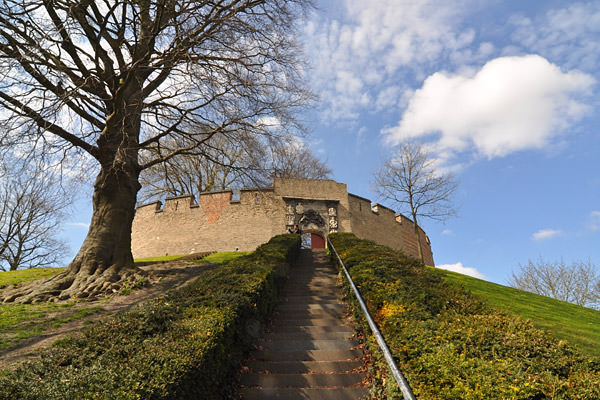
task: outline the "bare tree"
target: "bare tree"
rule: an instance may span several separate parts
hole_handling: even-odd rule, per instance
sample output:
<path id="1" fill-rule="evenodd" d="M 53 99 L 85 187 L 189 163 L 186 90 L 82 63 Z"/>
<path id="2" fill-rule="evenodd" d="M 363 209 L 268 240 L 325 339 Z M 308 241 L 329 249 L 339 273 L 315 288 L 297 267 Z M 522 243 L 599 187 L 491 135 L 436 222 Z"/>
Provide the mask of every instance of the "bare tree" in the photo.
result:
<path id="1" fill-rule="evenodd" d="M 520 269 L 517 273 L 513 272 L 509 281 L 509 285 L 515 288 L 591 308 L 600 308 L 600 274 L 594 264 L 590 262 L 576 261 L 568 265 L 563 260 L 554 262 L 546 261 L 541 258 L 536 262 L 528 261 L 527 265 L 519 265 Z"/>
<path id="2" fill-rule="evenodd" d="M 268 121 L 275 119 L 290 131 L 298 131 L 302 128 L 295 117 L 312 97 L 304 88 L 295 30 L 298 18 L 311 6 L 311 0 L 102 0 L 98 1 L 52 0 L 5 0 L 0 3 L 0 116 L 6 132 L 0 139 L 0 145 L 25 148 L 31 143 L 37 153 L 51 154 L 66 160 L 75 154 L 86 153 L 99 169 L 94 186 L 92 219 L 87 237 L 66 271 L 37 287 L 5 298 L 24 302 L 44 300 L 52 297 L 91 296 L 117 289 L 120 281 L 138 279 L 142 272 L 134 266 L 131 250 L 131 231 L 141 171 L 180 155 L 203 155 L 203 144 L 215 136 L 240 134 L 274 136 Z"/>
<path id="3" fill-rule="evenodd" d="M 288 178 L 302 178 L 325 179 L 329 178 L 332 171 L 327 166 L 326 162 L 322 160 L 312 153 L 310 149 L 302 142 L 292 141 L 281 146 L 275 146 L 271 149 L 270 160 L 270 173 L 271 177 Z"/>
<path id="4" fill-rule="evenodd" d="M 381 168 L 374 174 L 373 185 L 374 189 L 382 199 L 390 201 L 402 211 L 410 213 L 414 222 L 414 229 L 418 244 L 419 258 L 424 262 L 421 238 L 418 222 L 421 218 L 427 218 L 435 220 L 444 220 L 456 214 L 455 209 L 452 204 L 452 197 L 457 187 L 457 183 L 452 175 L 440 172 L 435 167 L 435 161 L 429 153 L 419 144 L 412 142 L 405 142 L 399 149 L 396 156 L 383 162 Z"/>
<path id="5" fill-rule="evenodd" d="M 71 203 L 70 196 L 61 189 L 52 173 L 42 172 L 38 169 L 32 170 L 22 166 L 14 165 L 8 171 L 4 168 L 5 172 L 0 180 L 0 270 L 4 271 L 8 270 L 12 271 L 22 268 L 30 268 L 51 266 L 65 259 L 68 250 L 66 244 L 57 237 L 61 227 L 61 223 L 65 215 L 64 211 Z"/>
<path id="6" fill-rule="evenodd" d="M 246 186 L 260 186 L 264 184 L 264 161 L 266 157 L 264 148 L 256 138 L 252 136 L 231 138 L 224 136 L 217 136 L 206 142 L 202 156 L 182 155 L 176 156 L 163 163 L 155 165 L 143 171 L 140 176 L 141 189 L 138 198 L 143 202 L 162 199 L 167 195 L 175 196 L 189 194 L 196 196 L 203 192 L 240 188 Z"/>
<path id="7" fill-rule="evenodd" d="M 226 137 L 217 137 L 205 142 L 206 149 L 202 156 L 179 155 L 166 162 L 143 171 L 140 178 L 142 186 L 139 196 L 143 202 L 164 198 L 166 194 L 174 196 L 188 194 L 197 195 L 202 192 L 247 187 L 265 187 L 271 185 L 274 177 L 326 179 L 332 174 L 326 163 L 313 154 L 303 142 L 297 139 L 289 138 L 276 141 L 261 141 L 252 136 L 233 140 Z"/>

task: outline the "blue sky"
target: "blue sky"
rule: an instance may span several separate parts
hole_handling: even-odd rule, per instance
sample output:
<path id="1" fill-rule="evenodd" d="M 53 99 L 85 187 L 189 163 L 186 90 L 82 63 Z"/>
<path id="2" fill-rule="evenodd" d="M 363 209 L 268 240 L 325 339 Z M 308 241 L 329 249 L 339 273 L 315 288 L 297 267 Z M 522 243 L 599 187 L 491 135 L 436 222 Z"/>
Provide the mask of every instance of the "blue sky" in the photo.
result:
<path id="1" fill-rule="evenodd" d="M 432 242 L 436 265 L 449 265 L 499 283 L 505 283 L 511 272 L 530 259 L 590 260 L 600 267 L 600 133 L 599 93 L 600 87 L 600 2 L 459 0 L 455 1 L 403 0 L 322 0 L 304 28 L 305 54 L 310 63 L 309 80 L 321 103 L 305 117 L 312 131 L 308 143 L 315 152 L 327 159 L 335 180 L 347 183 L 350 192 L 377 201 L 370 187 L 371 176 L 384 156 L 392 155 L 396 145 L 407 138 L 424 143 L 438 160 L 440 169 L 455 173 L 460 184 L 455 199 L 459 216 L 444 223 L 421 221 Z M 82 241 L 90 218 L 89 203 L 80 204 L 65 228 L 74 252 Z"/>
<path id="2" fill-rule="evenodd" d="M 545 1 L 385 1 L 332 0 L 319 2 L 319 9 L 306 28 L 306 55 L 312 61 L 311 80 L 315 91 L 322 97 L 318 113 L 313 118 L 312 148 L 327 158 L 337 180 L 348 184 L 349 191 L 376 200 L 368 182 L 382 157 L 393 154 L 395 144 L 409 138 L 425 143 L 439 160 L 441 168 L 454 172 L 460 183 L 455 201 L 459 215 L 443 224 L 421 220 L 432 241 L 436 263 L 474 269 L 488 279 L 503 284 L 513 270 L 530 259 L 588 260 L 600 266 L 600 137 L 599 132 L 600 2 Z"/>

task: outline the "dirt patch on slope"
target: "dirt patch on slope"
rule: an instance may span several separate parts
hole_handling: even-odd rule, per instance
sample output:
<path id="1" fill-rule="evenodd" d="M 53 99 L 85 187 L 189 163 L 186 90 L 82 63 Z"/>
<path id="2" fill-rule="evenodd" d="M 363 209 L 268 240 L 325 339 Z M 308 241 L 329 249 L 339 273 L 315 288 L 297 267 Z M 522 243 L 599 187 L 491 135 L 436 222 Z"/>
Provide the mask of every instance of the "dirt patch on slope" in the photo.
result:
<path id="1" fill-rule="evenodd" d="M 93 314 L 65 323 L 58 327 L 46 330 L 43 334 L 25 339 L 16 345 L 0 350 L 0 369 L 5 369 L 16 363 L 37 357 L 43 349 L 50 346 L 56 341 L 72 334 L 76 334 L 90 324 L 118 312 L 128 310 L 149 300 L 162 296 L 170 291 L 179 289 L 197 279 L 202 273 L 215 267 L 209 263 L 200 265 L 188 262 L 174 261 L 173 262 L 147 265 L 140 268 L 148 273 L 148 284 L 141 288 L 134 290 L 129 295 L 122 295 L 116 294 L 110 297 L 87 300 L 76 304 L 61 314 L 73 314 L 82 308 L 101 307 L 101 310 Z M 51 318 L 56 315 L 48 315 L 47 318 Z"/>

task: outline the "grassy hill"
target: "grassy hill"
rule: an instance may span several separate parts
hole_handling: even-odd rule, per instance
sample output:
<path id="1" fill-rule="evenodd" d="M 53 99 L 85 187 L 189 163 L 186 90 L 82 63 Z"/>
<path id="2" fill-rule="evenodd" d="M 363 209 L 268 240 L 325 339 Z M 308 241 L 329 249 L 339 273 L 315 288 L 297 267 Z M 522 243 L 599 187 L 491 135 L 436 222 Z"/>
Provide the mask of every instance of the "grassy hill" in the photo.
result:
<path id="1" fill-rule="evenodd" d="M 600 311 L 590 309 L 543 296 L 523 291 L 453 272 L 439 269 L 435 269 L 448 282 L 460 285 L 475 295 L 485 300 L 492 306 L 523 318 L 530 319 L 536 327 L 549 331 L 559 339 L 566 340 L 589 355 L 600 356 Z"/>

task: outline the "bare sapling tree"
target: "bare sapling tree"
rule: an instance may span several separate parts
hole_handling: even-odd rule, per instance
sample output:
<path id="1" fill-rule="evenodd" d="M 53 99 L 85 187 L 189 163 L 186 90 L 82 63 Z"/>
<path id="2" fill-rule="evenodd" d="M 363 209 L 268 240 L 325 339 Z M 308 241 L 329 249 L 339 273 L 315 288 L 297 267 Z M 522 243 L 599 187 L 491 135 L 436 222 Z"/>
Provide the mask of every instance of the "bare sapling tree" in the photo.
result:
<path id="1" fill-rule="evenodd" d="M 452 197 L 457 187 L 457 183 L 451 174 L 443 173 L 436 168 L 434 159 L 420 144 L 413 142 L 404 142 L 398 150 L 395 156 L 384 161 L 382 165 L 373 177 L 373 188 L 380 198 L 389 201 L 402 212 L 408 212 L 412 217 L 414 224 L 414 231 L 418 245 L 419 258 L 424 262 L 419 220 L 424 218 L 442 221 L 456 214 L 452 201 Z"/>
<path id="2" fill-rule="evenodd" d="M 310 0 L 119 0 L 84 1 L 66 0 L 5 0 L 0 3 L 0 115 L 5 133 L 0 139 L 0 146 L 35 146 L 35 153 L 62 154 L 65 160 L 84 152 L 98 168 L 93 195 L 93 212 L 89 230 L 80 250 L 64 272 L 40 285 L 6 296 L 3 300 L 25 302 L 92 296 L 117 290 L 123 281 L 143 278 L 142 271 L 135 267 L 131 251 L 131 230 L 141 172 L 181 155 L 202 156 L 208 141 L 221 135 L 241 135 L 274 136 L 266 121 L 275 119 L 290 132 L 303 129 L 296 117 L 312 99 L 303 82 L 301 53 L 296 42 L 298 21 L 312 5 Z"/>
<path id="3" fill-rule="evenodd" d="M 2 167 L 5 172 L 0 180 L 0 271 L 13 271 L 18 269 L 54 266 L 59 262 L 65 259 L 68 250 L 65 242 L 58 238 L 66 209 L 71 203 L 71 196 L 61 189 L 54 174 L 13 163 L 10 168 Z"/>
<path id="4" fill-rule="evenodd" d="M 513 272 L 509 280 L 509 285 L 515 288 L 591 308 L 600 308 L 600 273 L 595 265 L 589 261 L 577 261 L 567 264 L 563 260 L 551 262 L 541 258 L 535 262 L 530 260 L 524 265 L 519 265 L 519 271 Z"/>

